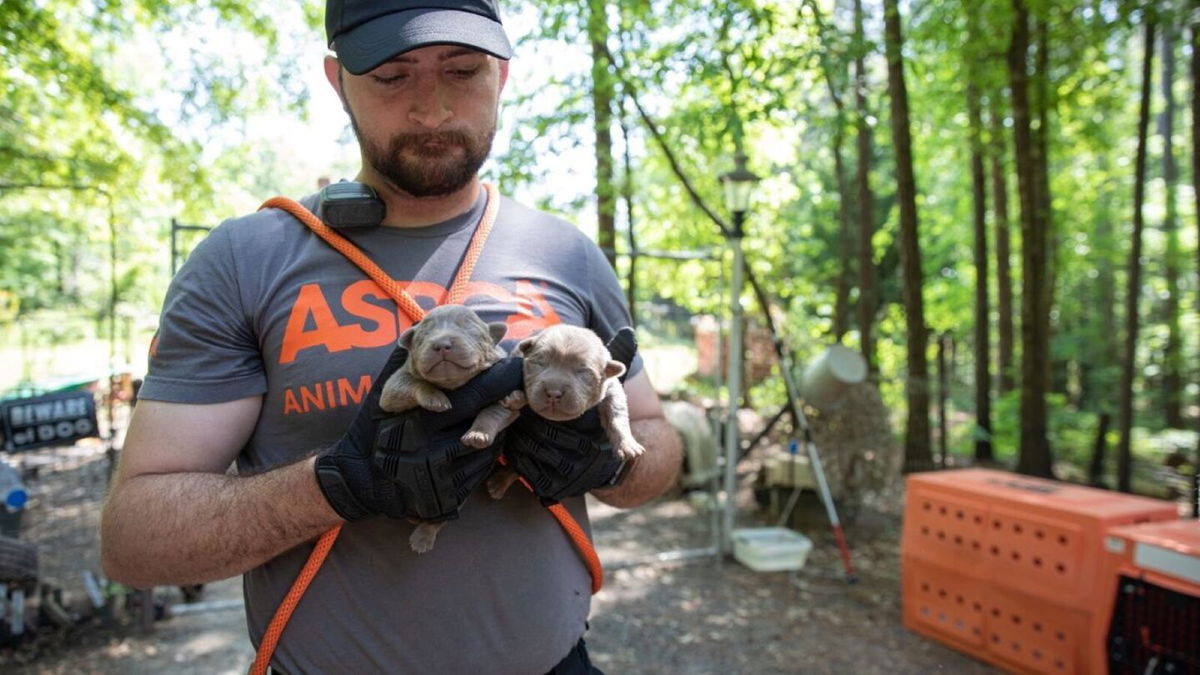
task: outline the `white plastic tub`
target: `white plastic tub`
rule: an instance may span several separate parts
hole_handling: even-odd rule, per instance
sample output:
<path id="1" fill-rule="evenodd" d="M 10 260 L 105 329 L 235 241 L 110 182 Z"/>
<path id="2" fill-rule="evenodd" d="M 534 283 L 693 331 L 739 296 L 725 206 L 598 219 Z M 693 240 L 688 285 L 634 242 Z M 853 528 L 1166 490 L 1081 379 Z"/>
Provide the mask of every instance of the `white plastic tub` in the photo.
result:
<path id="1" fill-rule="evenodd" d="M 812 548 L 812 541 L 802 534 L 788 528 L 776 527 L 744 528 L 733 530 L 734 557 L 740 562 L 753 570 L 763 572 L 790 570 L 798 570 L 804 566 L 807 556 Z"/>

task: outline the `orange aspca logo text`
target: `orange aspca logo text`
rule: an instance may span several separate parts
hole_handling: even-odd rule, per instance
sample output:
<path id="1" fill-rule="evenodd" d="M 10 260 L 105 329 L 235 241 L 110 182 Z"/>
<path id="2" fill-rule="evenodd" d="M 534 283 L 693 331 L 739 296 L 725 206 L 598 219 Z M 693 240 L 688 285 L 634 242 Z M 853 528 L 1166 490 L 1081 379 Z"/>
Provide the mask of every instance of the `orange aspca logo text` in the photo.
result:
<path id="1" fill-rule="evenodd" d="M 332 298 L 348 314 L 360 320 L 341 324 L 334 315 L 329 298 L 318 284 L 306 284 L 301 287 L 290 311 L 280 351 L 279 364 L 292 363 L 301 352 L 309 349 L 322 348 L 329 354 L 356 348 L 372 348 L 394 343 L 402 332 L 414 322 L 398 308 L 381 306 L 367 299 L 392 301 L 373 280 L 367 279 L 349 284 L 338 297 Z M 562 322 L 538 286 L 528 281 L 516 281 L 514 292 L 491 282 L 471 281 L 465 287 L 464 302 L 469 304 L 472 297 L 486 297 L 512 307 L 505 320 L 509 327 L 504 339 L 522 339 L 548 326 Z M 408 284 L 405 289 L 417 300 L 431 300 L 439 305 L 447 295 L 446 289 L 435 283 L 417 281 Z"/>
<path id="2" fill-rule="evenodd" d="M 328 380 L 286 389 L 284 393 L 284 415 L 308 413 L 317 410 L 322 411 L 340 407 L 361 405 L 372 385 L 372 376 L 363 374 L 356 385 L 348 378 L 342 377 L 335 380 Z"/>

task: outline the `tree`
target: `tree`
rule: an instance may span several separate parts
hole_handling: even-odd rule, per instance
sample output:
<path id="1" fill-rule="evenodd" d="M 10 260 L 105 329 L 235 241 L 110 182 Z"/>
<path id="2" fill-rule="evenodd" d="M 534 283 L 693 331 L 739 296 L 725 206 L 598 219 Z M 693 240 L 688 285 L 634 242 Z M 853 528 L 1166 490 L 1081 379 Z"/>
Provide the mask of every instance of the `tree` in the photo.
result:
<path id="1" fill-rule="evenodd" d="M 1047 228 L 1041 217 L 1034 140 L 1031 132 L 1027 62 L 1029 42 L 1029 16 L 1023 0 L 1013 0 L 1014 17 L 1013 32 L 1007 57 L 1012 101 L 1013 133 L 1021 212 L 1022 254 L 1022 309 L 1021 332 L 1022 338 L 1021 427 L 1017 470 L 1023 473 L 1048 477 L 1053 475 L 1050 451 L 1047 435 L 1046 376 L 1048 369 L 1048 309 L 1043 306 L 1046 298 L 1047 244 Z"/>
<path id="2" fill-rule="evenodd" d="M 1033 101 L 1038 123 L 1032 127 L 1032 145 L 1035 206 L 1045 253 L 1041 287 L 1042 296 L 1039 300 L 1038 311 L 1042 323 L 1038 333 L 1039 349 L 1043 350 L 1048 366 L 1043 372 L 1042 392 L 1066 393 L 1068 357 L 1054 358 L 1050 346 L 1053 327 L 1050 322 L 1056 287 L 1059 281 L 1058 246 L 1051 195 L 1049 162 L 1050 158 L 1049 145 L 1052 134 L 1049 113 L 1054 103 L 1051 92 L 1050 51 L 1046 13 L 1055 8 L 1052 4 L 1042 8 L 1035 21 L 1036 49 L 1032 83 L 1035 94 Z M 1060 325 L 1068 319 L 1060 313 Z M 1050 447 L 1047 440 L 1047 455 Z"/>
<path id="3" fill-rule="evenodd" d="M 1142 71 L 1141 100 L 1137 131 L 1137 147 L 1135 165 L 1132 243 L 1130 248 L 1128 272 L 1128 286 L 1126 298 L 1125 339 L 1122 361 L 1123 372 L 1120 393 L 1118 461 L 1118 489 L 1123 492 L 1131 492 L 1133 404 L 1133 387 L 1136 349 L 1139 321 L 1138 312 L 1141 283 L 1142 234 L 1144 227 L 1143 207 L 1145 198 L 1146 160 L 1154 50 L 1155 22 L 1152 16 L 1146 15 L 1144 29 L 1145 53 Z"/>
<path id="4" fill-rule="evenodd" d="M 1173 147 L 1174 120 L 1176 103 L 1173 91 L 1175 59 L 1173 17 L 1165 15 L 1162 29 L 1162 52 L 1161 87 L 1163 107 L 1158 119 L 1159 133 L 1162 140 L 1162 171 L 1165 205 L 1162 229 L 1166 242 L 1164 266 L 1164 279 L 1166 286 L 1163 310 L 1168 332 L 1163 358 L 1163 411 L 1167 426 L 1174 428 L 1185 428 L 1182 412 L 1183 374 L 1183 339 L 1180 316 L 1180 272 L 1181 252 L 1177 219 L 1176 191 L 1178 176 Z"/>
<path id="5" fill-rule="evenodd" d="M 974 358 L 976 425 L 974 453 L 976 462 L 993 462 L 994 458 L 991 445 L 991 425 L 990 326 L 988 257 L 989 253 L 986 217 L 986 178 L 984 166 L 984 151 L 978 61 L 968 50 L 967 61 L 968 84 L 966 88 L 970 144 L 970 165 L 973 201 L 975 283 Z M 977 36 L 977 8 L 970 1 L 965 8 L 968 16 L 968 41 L 973 44 Z"/>
<path id="6" fill-rule="evenodd" d="M 857 307 L 860 347 L 870 372 L 877 373 L 878 369 L 873 336 L 873 328 L 877 303 L 875 285 L 875 266 L 873 242 L 874 230 L 874 199 L 870 182 L 870 173 L 872 162 L 872 138 L 867 100 L 867 80 L 865 57 L 869 49 L 865 36 L 862 0 L 854 0 L 854 41 L 856 128 L 857 167 L 856 172 L 856 182 L 858 197 L 858 249 L 859 291 Z"/>
<path id="7" fill-rule="evenodd" d="M 841 97 L 839 78 L 844 72 L 844 64 L 839 60 L 836 66 L 830 57 L 833 46 L 819 7 L 814 0 L 808 0 L 805 4 L 811 11 L 818 35 L 821 70 L 836 112 L 831 144 L 834 161 L 834 171 L 838 195 L 838 250 L 839 264 L 835 280 L 835 308 L 832 332 L 836 341 L 841 342 L 850 325 L 850 293 L 853 282 L 854 232 L 849 212 L 851 194 L 846 174 L 843 149 L 845 136 L 846 118 L 845 105 Z"/>
<path id="8" fill-rule="evenodd" d="M 1197 222 L 1197 233 L 1200 234 L 1200 120 L 1200 60 L 1200 17 L 1191 25 L 1191 80 L 1192 102 L 1192 144 L 1194 212 Z M 1200 517 L 1200 441 L 1199 439 L 1193 463 L 1192 499 L 1193 505 L 1193 516 Z M 1200 0 L 1192 0 L 1193 17 L 1200 16 L 1194 12 L 1200 11 Z M 1200 248 L 1198 248 L 1197 272 L 1200 277 Z"/>
<path id="9" fill-rule="evenodd" d="M 1013 389 L 1015 385 L 1013 366 L 1014 354 L 1013 287 L 1011 268 L 1010 231 L 1008 208 L 1008 189 L 1005 162 L 1006 135 L 1004 129 L 1002 106 L 1002 92 L 997 90 L 991 102 L 990 111 L 991 142 L 990 147 L 992 186 L 993 222 L 995 238 L 997 301 L 999 393 L 1003 394 Z"/>
<path id="10" fill-rule="evenodd" d="M 605 252 L 610 264 L 615 268 L 615 225 L 616 193 L 611 129 L 613 122 L 614 86 L 607 46 L 609 34 L 607 11 L 607 0 L 588 0 L 587 31 L 591 47 L 592 65 L 591 91 L 595 143 L 597 223 L 598 244 Z"/>
<path id="11" fill-rule="evenodd" d="M 218 198 L 258 177 L 253 171 L 224 172 L 220 163 L 238 150 L 228 139 L 244 119 L 268 110 L 284 114 L 300 111 L 308 99 L 292 52 L 280 44 L 293 30 L 314 31 L 318 18 L 300 6 L 281 11 L 262 2 L 130 0 L 115 8 L 103 3 L 56 0 L 0 2 L 0 125 L 0 184 L 43 187 L 3 190 L 0 197 L 0 291 L 22 298 L 21 313 L 51 307 L 79 314 L 112 315 L 115 303 L 159 302 L 164 282 L 159 229 L 164 212 L 194 221 L 214 220 L 230 206 Z M 269 63 L 254 62 L 215 40 L 201 41 L 196 36 L 216 31 L 274 54 Z M 121 262 L 123 274 L 96 262 L 101 246 Z M 56 284 L 56 269 L 77 270 L 79 283 Z M 135 310 L 139 316 L 152 312 L 142 303 Z M 108 234 L 110 218 L 118 236 Z"/>
<path id="12" fill-rule="evenodd" d="M 923 293 L 924 275 L 922 269 L 916 202 L 916 189 L 909 124 L 908 94 L 905 81 L 902 48 L 903 42 L 898 0 L 884 0 L 885 48 L 888 65 L 889 96 L 891 104 L 891 123 L 896 156 L 897 192 L 900 214 L 900 231 L 899 244 L 903 277 L 903 291 L 907 337 L 907 365 L 906 398 L 908 406 L 905 440 L 904 471 L 927 469 L 933 465 L 929 422 L 930 402 L 927 357 L 928 336 L 925 322 Z"/>

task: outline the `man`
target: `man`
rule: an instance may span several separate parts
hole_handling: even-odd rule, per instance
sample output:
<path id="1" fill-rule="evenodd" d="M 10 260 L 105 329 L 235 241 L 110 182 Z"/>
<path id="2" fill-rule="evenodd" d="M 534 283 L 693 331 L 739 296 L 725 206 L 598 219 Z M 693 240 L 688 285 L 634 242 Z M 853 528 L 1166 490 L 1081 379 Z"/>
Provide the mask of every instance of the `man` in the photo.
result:
<path id="1" fill-rule="evenodd" d="M 168 292 L 146 379 L 102 520 L 102 554 L 109 577 L 136 586 L 200 583 L 244 573 L 248 624 L 255 645 L 319 535 L 340 524 L 342 532 L 284 632 L 271 665 L 277 672 L 502 673 L 589 672 L 582 641 L 590 598 L 588 571 L 555 520 L 531 492 L 516 489 L 497 502 L 477 488 L 431 552 L 419 555 L 408 548 L 414 486 L 391 482 L 361 449 L 373 447 L 378 420 L 372 398 L 397 337 L 413 321 L 359 269 L 283 211 L 269 209 L 221 224 L 193 253 Z M 329 0 L 325 24 L 333 55 L 325 59 L 327 78 L 344 105 L 359 141 L 363 163 L 357 180 L 374 188 L 387 206 L 383 224 L 341 233 L 427 308 L 444 299 L 488 201 L 476 174 L 490 149 L 511 50 L 494 1 Z M 597 248 L 568 224 L 505 199 L 466 286 L 465 303 L 488 321 L 507 321 L 504 347 L 557 321 L 589 326 L 607 340 L 629 320 L 616 279 Z M 627 508 L 656 497 L 673 481 L 680 462 L 680 442 L 667 423 L 638 358 L 626 383 L 633 430 L 648 452 L 630 467 L 601 476 L 588 456 L 578 465 L 593 467 L 567 478 L 609 504 Z M 586 525 L 584 500 L 563 489 L 563 505 Z M 554 468 L 527 457 L 527 471 L 545 471 L 552 492 Z M 239 475 L 225 474 L 236 458 Z"/>

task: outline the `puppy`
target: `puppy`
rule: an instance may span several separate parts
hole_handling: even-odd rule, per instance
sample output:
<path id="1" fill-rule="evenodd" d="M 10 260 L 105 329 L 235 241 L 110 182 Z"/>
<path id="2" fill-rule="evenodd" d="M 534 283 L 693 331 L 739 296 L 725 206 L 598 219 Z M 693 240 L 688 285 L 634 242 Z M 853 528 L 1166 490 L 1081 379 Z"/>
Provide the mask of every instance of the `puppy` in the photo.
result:
<path id="1" fill-rule="evenodd" d="M 436 412 L 446 411 L 452 406 L 444 391 L 457 388 L 504 357 L 504 352 L 498 345 L 508 327 L 502 322 L 486 323 L 473 311 L 461 305 L 446 305 L 434 308 L 419 322 L 400 336 L 399 345 L 409 350 L 407 362 L 386 380 L 381 392 L 379 405 L 384 411 L 396 413 L 417 407 Z M 417 526 L 410 537 L 410 546 L 419 554 L 432 549 L 438 532 L 444 524 L 414 520 Z M 481 413 L 475 424 L 491 424 L 489 415 L 507 415 L 508 410 L 501 409 Z"/>
<path id="2" fill-rule="evenodd" d="M 523 358 L 524 390 L 515 392 L 497 404 L 509 411 L 506 424 L 517 417 L 514 411 L 526 404 L 537 414 L 548 420 L 559 422 L 573 420 L 597 405 L 601 424 L 614 450 L 622 460 L 629 460 L 644 454 L 644 449 L 633 436 L 630 426 L 627 400 L 623 387 L 618 378 L 625 373 L 625 366 L 613 358 L 599 337 L 590 329 L 560 324 L 549 327 L 518 344 L 516 350 Z M 498 468 L 488 480 L 488 492 L 495 498 L 500 499 L 518 475 L 510 469 Z M 476 424 L 481 437 L 473 440 L 486 446 L 500 429 L 491 429 L 490 421 L 484 424 Z"/>

